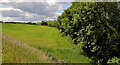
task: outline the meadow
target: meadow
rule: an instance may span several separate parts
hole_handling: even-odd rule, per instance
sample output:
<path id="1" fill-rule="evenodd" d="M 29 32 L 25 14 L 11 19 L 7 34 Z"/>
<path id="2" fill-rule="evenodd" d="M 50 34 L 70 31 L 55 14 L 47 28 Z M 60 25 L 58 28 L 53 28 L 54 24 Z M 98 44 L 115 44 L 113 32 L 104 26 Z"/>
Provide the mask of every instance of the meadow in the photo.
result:
<path id="1" fill-rule="evenodd" d="M 65 61 L 67 62 L 74 63 L 89 63 L 91 60 L 86 57 L 82 55 L 81 54 L 81 50 L 79 46 L 78 45 L 74 45 L 72 41 L 68 38 L 66 37 L 62 37 L 61 34 L 60 34 L 58 29 L 52 27 L 36 25 L 20 24 L 7 24 L 3 23 L 2 26 L 2 34 L 13 38 L 17 40 L 19 40 L 27 44 L 28 45 L 33 47 L 44 52 L 45 53 L 52 55 L 52 56 Z M 3 51 L 9 49 L 9 51 L 5 51 L 10 53 L 4 55 L 3 59 L 5 59 L 4 62 L 14 62 L 14 61 L 10 59 L 10 57 L 14 58 L 14 55 L 11 55 L 15 52 L 13 52 L 16 47 L 16 45 L 10 44 L 9 44 L 10 42 L 3 39 Z M 26 54 L 26 56 L 22 58 L 26 58 L 25 62 L 29 62 L 32 60 L 27 60 L 30 58 L 28 57 L 35 56 L 35 57 L 39 55 L 36 55 L 35 53 L 32 55 Z M 24 54 L 25 52 L 24 48 L 20 47 L 19 45 L 19 48 L 23 48 L 22 49 L 17 52 L 16 51 L 16 55 L 22 56 L 22 52 Z M 39 63 L 43 62 L 47 62 L 44 60 L 42 61 L 35 61 Z M 33 51 L 28 49 L 25 51 L 30 52 Z M 15 62 L 19 62 L 20 61 L 15 61 Z M 18 54 L 20 53 L 21 55 Z M 9 58 L 5 58 L 8 57 L 9 57 Z M 17 57 L 20 58 L 22 57 Z M 34 61 L 34 58 L 33 59 Z"/>
<path id="2" fill-rule="evenodd" d="M 45 59 L 46 58 L 42 55 L 41 55 L 33 49 L 27 48 L 25 46 L 21 45 L 20 46 L 17 42 L 17 44 L 13 41 L 10 40 L 6 38 L 3 38 L 2 41 L 3 46 L 2 44 L 3 48 L 2 55 L 2 63 L 39 63 L 37 62 L 42 63 L 51 63 L 49 60 Z"/>

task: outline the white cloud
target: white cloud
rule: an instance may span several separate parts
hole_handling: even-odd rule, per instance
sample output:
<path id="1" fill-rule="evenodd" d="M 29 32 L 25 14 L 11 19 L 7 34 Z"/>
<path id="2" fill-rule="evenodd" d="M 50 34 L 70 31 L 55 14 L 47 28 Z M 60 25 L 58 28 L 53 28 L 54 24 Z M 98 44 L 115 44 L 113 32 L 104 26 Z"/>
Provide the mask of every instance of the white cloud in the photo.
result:
<path id="1" fill-rule="evenodd" d="M 3 21 L 15 21 L 19 20 L 19 18 L 13 17 L 5 17 L 4 16 Z"/>
<path id="2" fill-rule="evenodd" d="M 1 0 L 0 2 L 11 2 L 8 0 Z"/>
<path id="3" fill-rule="evenodd" d="M 0 8 L 0 20 L 2 20 L 2 12 Z"/>
<path id="4" fill-rule="evenodd" d="M 71 2 L 75 0 L 1 0 L 0 2 L 52 2 L 50 1 L 55 2 Z M 78 1 L 79 1 L 80 0 L 78 0 Z"/>
<path id="5" fill-rule="evenodd" d="M 4 11 L 8 10 L 6 11 L 15 10 L 22 11 L 20 9 L 10 8 L 0 8 L 0 10 Z"/>
<path id="6" fill-rule="evenodd" d="M 50 6 L 55 5 L 56 1 L 57 0 L 48 0 L 47 2 Z"/>
<path id="7" fill-rule="evenodd" d="M 33 18 L 39 16 L 36 14 L 25 12 L 19 9 L 11 8 L 1 8 L 2 12 L 3 19 L 4 21 L 8 21 L 11 20 L 9 21 L 20 20 L 31 20 Z"/>
<path id="8" fill-rule="evenodd" d="M 62 5 L 67 3 L 63 2 L 56 2 L 55 0 L 51 0 L 51 2 L 12 2 L 8 3 L 10 2 L 5 3 L 1 3 L 6 6 L 6 8 L 0 8 L 1 9 L 2 9 L 3 13 L 2 11 L 4 19 L 5 20 L 16 20 L 23 21 L 21 20 L 28 21 L 33 21 L 48 20 L 53 20 L 57 19 L 58 16 L 62 14 L 63 13 L 59 13 L 57 12 L 63 10 L 63 9 Z"/>
<path id="9" fill-rule="evenodd" d="M 26 3 L 5 3 L 5 5 L 7 5 L 11 7 L 21 9 L 23 11 L 29 12 L 30 13 L 34 13 L 40 15 L 53 16 L 54 16 L 56 11 L 62 10 L 62 4 L 65 4 L 63 3 L 56 3 L 53 5 L 48 4 L 50 3 L 44 2 L 38 2 L 40 3 L 36 2 L 34 3 L 30 2 L 28 3 L 24 2 Z"/>
<path id="10" fill-rule="evenodd" d="M 48 20 L 53 20 L 56 18 L 51 17 L 47 17 L 43 15 L 39 15 L 34 13 L 25 12 L 19 9 L 9 8 L 6 8 L 2 9 L 3 22 L 4 21 L 35 21 Z"/>

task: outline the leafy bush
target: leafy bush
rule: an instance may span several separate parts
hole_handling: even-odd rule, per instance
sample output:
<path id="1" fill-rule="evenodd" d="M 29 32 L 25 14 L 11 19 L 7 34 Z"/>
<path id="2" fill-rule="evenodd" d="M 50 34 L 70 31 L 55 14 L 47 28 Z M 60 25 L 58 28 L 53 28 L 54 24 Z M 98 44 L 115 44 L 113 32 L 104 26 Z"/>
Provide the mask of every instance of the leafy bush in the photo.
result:
<path id="1" fill-rule="evenodd" d="M 51 27 L 56 27 L 56 21 L 50 21 L 49 23 L 48 21 L 48 26 Z"/>
<path id="2" fill-rule="evenodd" d="M 36 23 L 28 22 L 26 24 L 36 25 Z M 23 24 L 24 24 L 24 23 L 23 22 Z"/>
<path id="3" fill-rule="evenodd" d="M 69 35 L 74 42 L 74 44 L 82 44 L 83 53 L 82 54 L 89 57 L 90 58 L 94 60 L 94 64 L 95 63 L 107 64 L 108 60 L 112 58 L 113 57 L 120 57 L 120 38 L 120 19 L 120 10 L 118 8 L 118 3 L 114 2 L 81 2 L 72 2 L 72 6 L 67 9 L 66 9 L 62 15 L 58 17 L 57 23 L 58 27 L 65 36 Z"/>
<path id="4" fill-rule="evenodd" d="M 48 23 L 44 21 L 43 22 L 42 20 L 41 25 L 48 25 Z"/>
<path id="5" fill-rule="evenodd" d="M 53 24 L 50 24 L 47 26 L 52 27 L 57 27 Z"/>

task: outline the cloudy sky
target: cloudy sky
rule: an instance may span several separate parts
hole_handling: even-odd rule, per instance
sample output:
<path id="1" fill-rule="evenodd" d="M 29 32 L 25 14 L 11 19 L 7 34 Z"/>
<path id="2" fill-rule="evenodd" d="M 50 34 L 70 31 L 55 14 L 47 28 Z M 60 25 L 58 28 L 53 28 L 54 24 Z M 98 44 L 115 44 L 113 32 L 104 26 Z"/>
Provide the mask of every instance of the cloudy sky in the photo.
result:
<path id="1" fill-rule="evenodd" d="M 60 16 L 64 10 L 71 6 L 71 2 L 75 0 L 0 0 L 0 20 L 7 21 L 35 21 L 50 20 L 56 20 L 58 16 Z M 77 0 L 80 1 L 86 1 L 84 0 Z M 112 0 L 115 1 L 119 1 L 117 0 Z M 97 0 L 100 1 L 102 0 Z M 103 0 L 106 1 L 108 0 Z M 89 1 L 91 0 L 87 0 Z"/>
<path id="2" fill-rule="evenodd" d="M 48 1 L 44 0 L 44 3 L 43 1 L 41 2 L 32 2 L 26 1 L 28 2 L 22 2 L 21 1 L 22 0 L 19 0 L 20 2 L 18 2 L 17 1 L 17 0 L 15 0 L 15 2 L 9 2 L 9 0 L 3 0 L 6 2 L 1 2 L 0 5 L 0 11 L 2 11 L 2 20 L 5 21 L 35 21 L 50 20 L 56 20 L 58 16 L 60 16 L 64 10 L 71 6 L 71 2 L 74 0 L 72 0 L 68 2 L 57 2 L 54 0 L 50 0 Z"/>

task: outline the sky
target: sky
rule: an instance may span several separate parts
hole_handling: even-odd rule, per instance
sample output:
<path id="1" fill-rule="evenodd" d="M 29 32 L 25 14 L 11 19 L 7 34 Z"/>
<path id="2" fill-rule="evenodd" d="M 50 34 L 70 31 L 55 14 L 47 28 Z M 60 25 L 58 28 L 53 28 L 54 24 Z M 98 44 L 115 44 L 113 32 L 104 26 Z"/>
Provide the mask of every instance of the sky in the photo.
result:
<path id="1" fill-rule="evenodd" d="M 19 0 L 17 3 L 17 0 L 14 1 L 16 2 L 10 2 L 10 0 L 3 0 L 6 2 L 0 2 L 0 10 L 2 14 L 1 15 L 3 21 L 26 21 L 30 22 L 28 21 L 37 22 L 44 20 L 48 21 L 51 20 L 51 21 L 53 20 L 57 20 L 57 17 L 61 15 L 64 10 L 71 6 L 71 2 L 74 0 L 72 0 L 68 2 L 61 2 L 57 1 L 57 2 L 54 0 L 50 0 L 48 1 L 44 0 L 44 2 L 40 1 L 41 2 L 28 2 L 30 1 L 24 2 L 25 0 L 23 2 Z"/>
<path id="2" fill-rule="evenodd" d="M 71 2 L 75 1 L 73 0 L 0 0 L 0 20 L 5 21 L 19 21 L 38 22 L 44 20 L 48 21 L 51 20 L 51 21 L 53 20 L 57 20 L 57 17 L 61 15 L 64 11 L 66 9 L 72 5 Z M 79 0 L 82 1 L 84 0 Z M 101 0 L 97 0 L 99 1 Z M 116 0 L 112 0 L 114 1 Z"/>

